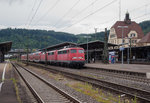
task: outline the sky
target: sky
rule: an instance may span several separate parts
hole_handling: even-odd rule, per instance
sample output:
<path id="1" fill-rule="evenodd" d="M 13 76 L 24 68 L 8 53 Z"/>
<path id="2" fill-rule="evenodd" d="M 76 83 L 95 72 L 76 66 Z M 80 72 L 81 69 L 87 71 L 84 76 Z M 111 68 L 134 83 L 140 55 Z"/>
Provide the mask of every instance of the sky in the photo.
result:
<path id="1" fill-rule="evenodd" d="M 125 14 L 128 11 L 130 15 L 131 20 L 136 22 L 138 23 L 146 20 L 150 20 L 150 0 L 0 0 L 0 29 L 9 28 L 22 28 L 31 29 L 52 30 L 73 33 L 73 34 L 88 33 L 93 33 L 95 32 L 95 28 L 97 28 L 97 32 L 104 31 L 105 27 L 106 28 L 110 29 L 113 24 L 117 21 L 122 20 L 120 21 L 124 20 Z"/>

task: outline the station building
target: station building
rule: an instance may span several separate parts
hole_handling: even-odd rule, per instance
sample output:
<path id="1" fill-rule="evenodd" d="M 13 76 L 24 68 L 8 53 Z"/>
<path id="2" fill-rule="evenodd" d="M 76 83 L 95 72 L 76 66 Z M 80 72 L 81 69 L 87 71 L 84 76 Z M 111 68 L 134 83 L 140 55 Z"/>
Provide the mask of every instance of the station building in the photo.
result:
<path id="1" fill-rule="evenodd" d="M 123 47 L 127 47 L 129 42 L 130 42 L 131 39 L 132 47 L 137 45 L 135 44 L 138 43 L 144 36 L 144 34 L 139 24 L 138 25 L 135 21 L 131 21 L 130 16 L 129 18 L 129 13 L 127 12 L 125 16 L 125 17 L 124 21 L 118 21 L 111 27 L 108 39 L 108 43 L 110 43 L 120 45 L 124 44 Z"/>

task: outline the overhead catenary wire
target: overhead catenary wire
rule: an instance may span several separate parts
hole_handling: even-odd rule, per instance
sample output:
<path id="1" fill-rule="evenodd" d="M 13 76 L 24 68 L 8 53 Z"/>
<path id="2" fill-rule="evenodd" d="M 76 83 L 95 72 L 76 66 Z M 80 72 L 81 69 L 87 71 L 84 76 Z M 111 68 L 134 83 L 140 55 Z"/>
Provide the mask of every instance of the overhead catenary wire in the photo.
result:
<path id="1" fill-rule="evenodd" d="M 53 26 L 54 26 L 58 25 L 63 18 L 69 14 L 72 10 L 80 1 L 81 0 L 77 0 L 79 1 L 75 2 L 73 6 L 60 18 Z"/>
<path id="2" fill-rule="evenodd" d="M 71 19 L 73 19 L 78 16 L 83 12 L 89 8 L 90 6 L 94 6 L 92 5 L 98 1 L 99 0 L 96 0 L 94 1 L 84 8 L 77 14 L 72 17 Z"/>
<path id="3" fill-rule="evenodd" d="M 27 18 L 27 22 L 25 23 L 25 27 L 27 25 L 32 13 L 37 2 L 37 0 L 35 0 L 33 4 L 33 6 Z"/>
<path id="4" fill-rule="evenodd" d="M 150 14 L 150 11 L 149 13 L 138 16 L 132 19 L 138 19 L 142 17 L 146 16 Z"/>
<path id="5" fill-rule="evenodd" d="M 40 0 L 39 4 L 37 8 L 30 21 L 28 25 L 29 26 L 32 22 L 37 12 L 40 7 L 43 0 Z"/>
<path id="6" fill-rule="evenodd" d="M 82 15 L 82 11 L 83 12 L 89 8 L 91 6 L 93 6 L 96 1 L 97 1 L 99 0 L 95 0 L 95 1 L 91 3 L 83 9 L 78 13 L 69 19 L 71 19 L 71 20 L 80 15 L 81 13 Z"/>
<path id="7" fill-rule="evenodd" d="M 143 5 L 139 7 L 135 8 L 129 11 L 132 12 L 136 10 L 137 12 L 137 10 L 146 6 L 150 5 L 150 3 Z"/>
<path id="8" fill-rule="evenodd" d="M 106 7 L 107 7 L 117 1 L 118 0 L 114 0 L 112 1 L 100 8 L 89 14 L 76 22 L 71 25 L 68 26 L 62 29 L 63 30 L 67 29 L 67 28 L 71 27 L 76 24 L 84 20 L 89 17 L 102 10 Z"/>
<path id="9" fill-rule="evenodd" d="M 45 13 L 43 16 L 41 16 L 39 20 L 36 20 L 38 21 L 34 24 L 36 24 L 45 17 L 47 16 L 45 15 L 48 15 L 56 6 L 59 2 L 61 0 L 57 0 Z"/>

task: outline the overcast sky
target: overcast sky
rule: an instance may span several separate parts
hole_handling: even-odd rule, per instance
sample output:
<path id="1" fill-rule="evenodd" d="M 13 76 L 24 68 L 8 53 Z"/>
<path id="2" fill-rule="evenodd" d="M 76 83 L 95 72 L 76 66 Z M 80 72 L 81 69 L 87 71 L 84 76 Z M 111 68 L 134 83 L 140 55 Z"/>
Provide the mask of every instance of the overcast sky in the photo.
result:
<path id="1" fill-rule="evenodd" d="M 6 28 L 10 27 L 17 28 L 40 29 L 61 31 L 77 34 L 82 33 L 92 33 L 94 32 L 94 28 L 98 28 L 98 32 L 104 30 L 105 27 L 110 28 L 115 22 L 119 20 L 119 2 L 120 0 L 0 0 L 0 28 Z M 131 20 L 135 21 L 138 23 L 145 20 L 150 20 L 150 0 L 121 0 L 121 16 L 121 20 L 124 20 L 125 14 L 127 11 L 131 14 L 130 15 Z"/>

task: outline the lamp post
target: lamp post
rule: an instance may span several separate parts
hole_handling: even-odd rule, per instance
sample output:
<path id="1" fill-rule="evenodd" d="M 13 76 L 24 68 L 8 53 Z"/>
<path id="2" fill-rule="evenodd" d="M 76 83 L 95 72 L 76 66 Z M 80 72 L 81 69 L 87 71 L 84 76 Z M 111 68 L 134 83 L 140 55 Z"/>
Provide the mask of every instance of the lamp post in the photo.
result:
<path id="1" fill-rule="evenodd" d="M 131 44 L 130 40 L 131 42 L 131 37 L 127 37 L 128 41 L 128 52 L 127 50 L 128 54 L 127 59 L 128 57 L 127 61 L 129 65 L 130 61 L 130 59 L 129 55 L 131 55 L 129 51 L 129 45 L 131 45 L 130 42 Z"/>
<path id="2" fill-rule="evenodd" d="M 124 64 L 123 61 L 123 33 L 125 28 L 128 28 L 128 26 L 119 26 L 117 27 L 122 29 L 122 64 Z"/>
<path id="3" fill-rule="evenodd" d="M 83 37 L 87 38 L 87 64 L 88 62 L 88 38 L 91 38 L 91 36 L 85 36 Z"/>
<path id="4" fill-rule="evenodd" d="M 94 49 L 94 62 L 93 60 L 94 64 L 96 60 L 96 49 Z M 96 38 L 97 30 L 98 28 L 94 28 L 95 32 L 95 40 L 96 42 Z"/>

